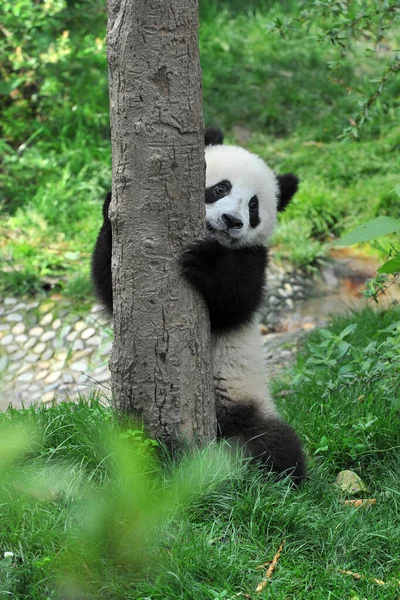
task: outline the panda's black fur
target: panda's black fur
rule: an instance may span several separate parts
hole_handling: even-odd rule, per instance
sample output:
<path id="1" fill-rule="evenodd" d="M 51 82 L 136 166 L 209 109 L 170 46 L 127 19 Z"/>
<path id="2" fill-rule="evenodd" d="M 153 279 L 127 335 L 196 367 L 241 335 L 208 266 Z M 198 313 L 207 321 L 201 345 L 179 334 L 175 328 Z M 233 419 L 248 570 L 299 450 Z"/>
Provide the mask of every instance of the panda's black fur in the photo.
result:
<path id="1" fill-rule="evenodd" d="M 277 212 L 285 209 L 297 189 L 298 179 L 293 174 L 277 175 L 258 157 L 241 148 L 223 145 L 223 134 L 219 129 L 209 128 L 205 131 L 206 184 L 205 194 L 207 231 L 203 239 L 195 242 L 183 251 L 180 261 L 182 274 L 205 298 L 210 314 L 215 396 L 219 437 L 236 440 L 248 455 L 270 470 L 280 474 L 288 473 L 297 484 L 306 476 L 305 458 L 299 438 L 293 429 L 280 419 L 265 382 L 264 361 L 257 315 L 263 296 L 268 258 L 267 245 L 275 226 Z M 108 194 L 103 206 L 103 223 L 97 239 L 92 259 L 92 277 L 96 294 L 109 313 L 112 313 L 111 252 L 111 225 L 107 215 L 112 194 Z"/>

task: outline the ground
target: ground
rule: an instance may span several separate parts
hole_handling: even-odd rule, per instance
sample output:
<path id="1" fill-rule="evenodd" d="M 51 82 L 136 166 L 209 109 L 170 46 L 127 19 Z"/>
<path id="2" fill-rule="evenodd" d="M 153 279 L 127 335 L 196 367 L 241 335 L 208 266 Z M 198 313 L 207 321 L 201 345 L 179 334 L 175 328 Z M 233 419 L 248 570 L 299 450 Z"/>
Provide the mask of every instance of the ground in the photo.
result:
<path id="1" fill-rule="evenodd" d="M 398 489 L 400 456 L 399 405 L 399 308 L 381 312 L 366 311 L 335 319 L 331 327 L 311 334 L 305 352 L 299 353 L 295 366 L 281 374 L 272 387 L 282 415 L 301 433 L 308 455 L 309 477 L 301 489 L 292 489 L 289 481 L 274 482 L 249 465 L 202 453 L 194 461 L 163 460 L 161 468 L 151 461 L 140 427 L 118 423 L 109 408 L 96 403 L 63 404 L 39 410 L 9 411 L 0 415 L 0 445 L 9 449 L 1 466 L 0 507 L 2 520 L 0 551 L 10 553 L 0 563 L 0 589 L 7 597 L 30 600 L 52 597 L 59 576 L 69 574 L 63 589 L 64 597 L 193 600 L 270 597 L 285 600 L 338 598 L 346 600 L 398 600 L 400 569 L 398 551 L 400 506 Z M 362 478 L 365 488 L 357 497 L 339 489 L 334 482 L 339 471 L 350 468 Z M 283 541 L 284 547 L 271 580 L 260 596 L 254 592 Z M 345 500 L 361 497 L 376 503 L 359 509 L 345 505 Z"/>

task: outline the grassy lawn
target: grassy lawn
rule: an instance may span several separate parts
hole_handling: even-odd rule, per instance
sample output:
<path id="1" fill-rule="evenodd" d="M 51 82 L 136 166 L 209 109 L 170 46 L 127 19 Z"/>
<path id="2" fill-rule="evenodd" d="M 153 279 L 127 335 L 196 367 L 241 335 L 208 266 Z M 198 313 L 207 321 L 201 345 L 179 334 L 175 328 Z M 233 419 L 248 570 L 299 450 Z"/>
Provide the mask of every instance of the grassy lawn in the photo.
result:
<path id="1" fill-rule="evenodd" d="M 359 140 L 344 140 L 339 137 L 359 109 L 359 102 L 374 90 L 387 57 L 385 52 L 367 55 L 364 42 L 354 42 L 348 55 L 339 54 L 333 44 L 316 40 L 318 22 L 293 32 L 285 39 L 271 29 L 272 19 L 299 15 L 299 3 L 257 0 L 243 5 L 237 1 L 213 2 L 200 2 L 200 46 L 203 76 L 205 123 L 222 127 L 228 134 L 227 141 L 241 144 L 262 155 L 277 171 L 292 170 L 301 177 L 301 189 L 285 216 L 276 238 L 280 257 L 292 260 L 297 265 L 309 265 L 325 254 L 331 237 L 381 213 L 400 217 L 398 202 L 393 190 L 396 181 L 396 150 L 399 144 L 398 117 L 400 82 L 393 78 L 373 108 Z M 2 136 L 0 143 L 4 162 L 0 174 L 0 259 L 4 265 L 0 275 L 0 292 L 10 294 L 60 289 L 70 297 L 87 298 L 89 291 L 89 258 L 101 220 L 101 202 L 111 182 L 111 170 L 108 113 L 107 71 L 104 41 L 106 22 L 105 5 L 99 0 L 81 0 L 66 7 L 60 2 L 38 4 L 30 0 L 4 0 L 4 27 L 14 34 L 0 39 L 0 50 L 8 57 L 3 66 L 9 75 L 8 92 L 1 88 Z M 388 33 L 383 41 L 387 52 L 398 46 L 395 32 Z"/>
<path id="2" fill-rule="evenodd" d="M 399 597 L 400 481 L 400 377 L 400 309 L 382 312 L 365 311 L 335 320 L 330 329 L 314 332 L 294 368 L 272 384 L 283 415 L 302 435 L 309 457 L 309 478 L 299 490 L 292 489 L 287 481 L 276 482 L 247 465 L 225 463 L 223 457 L 204 454 L 180 464 L 162 461 L 163 469 L 147 455 L 141 434 L 118 423 L 110 411 L 94 402 L 92 406 L 66 404 L 46 410 L 9 411 L 0 416 L 0 444 L 9 451 L 2 454 L 0 500 L 1 512 L 0 551 L 14 553 L 0 561 L 0 597 L 31 600 L 48 598 L 173 599 L 200 600 L 242 598 L 373 600 L 395 600 Z M 338 489 L 334 479 L 342 469 L 353 469 L 362 479 L 367 489 L 360 496 L 377 500 L 373 507 L 356 509 L 345 506 L 343 501 L 354 497 Z M 284 540 L 284 546 L 271 581 L 259 595 L 254 592 L 269 567 L 257 568 L 271 560 Z M 362 574 L 358 580 L 340 570 Z M 386 582 L 380 586 L 374 579 Z"/>

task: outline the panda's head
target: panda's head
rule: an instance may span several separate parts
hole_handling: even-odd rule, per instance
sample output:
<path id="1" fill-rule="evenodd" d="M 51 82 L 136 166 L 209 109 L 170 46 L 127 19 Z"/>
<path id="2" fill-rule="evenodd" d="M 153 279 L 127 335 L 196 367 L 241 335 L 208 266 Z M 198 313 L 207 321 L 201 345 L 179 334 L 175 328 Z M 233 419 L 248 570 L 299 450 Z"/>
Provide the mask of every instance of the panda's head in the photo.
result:
<path id="1" fill-rule="evenodd" d="M 274 173 L 261 158 L 240 147 L 222 145 L 223 137 L 221 131 L 214 129 L 208 129 L 205 136 L 206 184 L 206 213 L 207 235 L 216 239 L 223 245 L 235 248 L 262 245 L 266 246 L 275 228 L 278 211 L 284 210 L 297 190 L 298 178 L 291 174 L 279 176 Z"/>

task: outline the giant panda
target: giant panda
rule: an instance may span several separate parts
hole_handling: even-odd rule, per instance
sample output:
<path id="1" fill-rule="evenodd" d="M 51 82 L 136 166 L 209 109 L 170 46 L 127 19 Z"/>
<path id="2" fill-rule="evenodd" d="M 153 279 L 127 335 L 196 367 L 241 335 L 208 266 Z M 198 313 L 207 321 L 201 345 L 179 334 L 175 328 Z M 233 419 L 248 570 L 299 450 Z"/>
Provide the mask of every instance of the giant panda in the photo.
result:
<path id="1" fill-rule="evenodd" d="M 210 318 L 214 384 L 218 431 L 218 436 L 232 440 L 242 448 L 247 455 L 267 469 L 279 474 L 289 474 L 297 484 L 305 477 L 306 467 L 301 442 L 293 429 L 280 418 L 267 386 L 262 344 L 257 313 L 262 301 L 268 261 L 268 243 L 275 228 L 278 212 L 284 210 L 298 188 L 298 178 L 292 174 L 276 175 L 261 158 L 240 147 L 223 145 L 223 134 L 219 129 L 208 128 L 205 132 L 206 188 L 205 192 L 206 228 L 204 239 L 196 241 L 183 250 L 180 260 L 181 274 L 203 295 L 208 307 Z M 111 249 L 111 225 L 108 218 L 109 194 L 103 205 L 103 223 L 97 239 L 92 259 L 92 277 L 96 294 L 108 311 L 112 314 Z"/>

